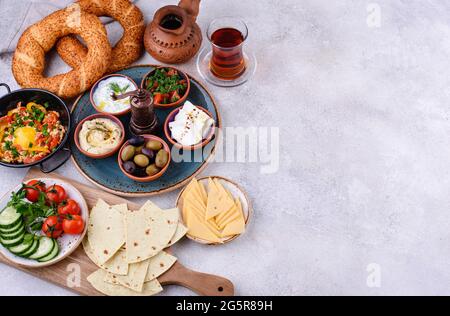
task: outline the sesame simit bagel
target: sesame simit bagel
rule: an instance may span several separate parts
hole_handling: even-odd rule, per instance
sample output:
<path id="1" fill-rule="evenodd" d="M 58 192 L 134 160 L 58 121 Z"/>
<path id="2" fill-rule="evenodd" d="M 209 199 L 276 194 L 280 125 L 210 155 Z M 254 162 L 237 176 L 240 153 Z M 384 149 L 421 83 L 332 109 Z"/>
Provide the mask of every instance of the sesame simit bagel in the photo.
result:
<path id="1" fill-rule="evenodd" d="M 128 66 L 140 57 L 143 49 L 143 35 L 145 30 L 145 26 L 143 16 L 140 10 L 128 0 L 80 0 L 74 3 L 79 4 L 83 11 L 99 16 L 108 16 L 118 21 L 124 30 L 122 37 L 112 50 L 112 55 L 109 67 L 107 71 L 109 73 L 120 70 Z M 58 41 L 56 48 L 58 53 L 65 62 L 72 67 L 76 67 L 84 58 L 89 50 L 73 36 L 67 36 Z"/>
<path id="2" fill-rule="evenodd" d="M 27 88 L 39 88 L 48 90 L 64 98 L 72 98 L 87 90 L 104 74 L 108 67 L 111 56 L 111 50 L 104 27 L 96 16 L 82 11 L 78 5 L 74 4 L 62 10 L 58 10 L 27 29 L 20 38 L 12 62 L 12 68 L 13 74 L 20 86 Z M 88 52 L 81 62 L 69 72 L 49 77 L 44 77 L 45 61 L 45 55 L 55 44 L 58 39 L 71 34 L 78 34 L 88 46 Z"/>

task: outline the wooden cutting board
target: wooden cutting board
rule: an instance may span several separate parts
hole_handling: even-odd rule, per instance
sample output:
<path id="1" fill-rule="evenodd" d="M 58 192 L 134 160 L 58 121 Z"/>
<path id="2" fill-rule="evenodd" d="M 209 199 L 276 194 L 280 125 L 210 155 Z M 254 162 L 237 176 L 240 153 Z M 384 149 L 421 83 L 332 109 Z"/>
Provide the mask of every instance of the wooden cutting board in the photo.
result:
<path id="1" fill-rule="evenodd" d="M 0 255 L 0 262 L 7 264 L 37 277 L 73 291 L 82 295 L 97 296 L 102 294 L 95 290 L 87 280 L 88 276 L 99 268 L 86 256 L 82 246 L 81 246 L 68 257 L 52 266 L 41 268 L 27 268 L 19 266 L 7 260 L 4 256 Z M 190 289 L 200 295 L 219 296 L 229 296 L 234 295 L 234 285 L 228 280 L 218 276 L 197 272 L 187 268 L 177 261 L 170 270 L 159 277 L 158 280 L 162 285 L 179 285 Z M 110 204 L 118 204 L 127 203 L 130 209 L 138 209 L 140 206 L 125 199 L 89 186 L 80 183 L 63 177 L 55 173 L 45 174 L 35 168 L 31 168 L 25 177 L 24 182 L 30 179 L 37 178 L 51 178 L 60 179 L 73 185 L 82 193 L 90 209 L 94 206 L 99 198 L 101 198 Z M 80 267 L 81 279 L 80 286 L 68 286 L 74 282 L 66 282 L 74 273 L 73 267 L 77 266 L 72 264 L 76 264 Z"/>

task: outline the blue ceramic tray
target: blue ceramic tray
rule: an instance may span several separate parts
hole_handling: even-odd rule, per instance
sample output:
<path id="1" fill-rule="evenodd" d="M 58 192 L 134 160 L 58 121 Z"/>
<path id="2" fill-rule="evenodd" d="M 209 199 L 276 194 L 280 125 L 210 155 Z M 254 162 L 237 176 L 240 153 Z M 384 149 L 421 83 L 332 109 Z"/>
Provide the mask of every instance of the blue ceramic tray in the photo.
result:
<path id="1" fill-rule="evenodd" d="M 186 184 L 196 175 L 202 171 L 214 154 L 217 139 L 213 139 L 208 146 L 209 150 L 207 154 L 204 153 L 202 159 L 191 159 L 192 162 L 175 162 L 172 160 L 168 169 L 162 177 L 152 182 L 144 183 L 137 182 L 126 177 L 121 171 L 117 162 L 117 154 L 105 159 L 93 159 L 85 156 L 78 150 L 73 141 L 73 134 L 72 136 L 71 146 L 72 154 L 72 159 L 79 171 L 90 181 L 104 190 L 117 195 L 130 197 L 149 196 L 171 191 L 181 187 Z M 191 89 L 187 99 L 194 104 L 206 108 L 213 116 L 216 122 L 217 127 L 221 128 L 221 121 L 219 112 L 212 97 L 202 84 L 190 76 Z M 78 98 L 74 103 L 72 110 L 72 119 L 75 126 L 84 118 L 96 112 L 90 101 L 89 94 L 89 90 Z M 144 75 L 155 67 L 151 65 L 140 65 L 130 67 L 119 72 L 117 72 L 131 77 L 139 86 Z M 155 110 L 159 120 L 159 127 L 156 135 L 167 141 L 164 135 L 163 126 L 165 119 L 173 108 L 168 109 L 157 109 Z M 126 115 L 121 117 L 121 119 L 127 131 L 127 137 L 130 137 L 128 127 L 130 119 L 130 115 Z M 193 157 L 194 152 L 190 153 Z"/>

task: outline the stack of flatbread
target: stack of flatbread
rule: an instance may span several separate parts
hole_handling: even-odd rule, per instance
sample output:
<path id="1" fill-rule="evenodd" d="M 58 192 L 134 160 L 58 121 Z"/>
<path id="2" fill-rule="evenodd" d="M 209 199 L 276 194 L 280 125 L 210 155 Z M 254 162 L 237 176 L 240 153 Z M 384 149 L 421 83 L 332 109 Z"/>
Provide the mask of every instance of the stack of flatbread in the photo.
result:
<path id="1" fill-rule="evenodd" d="M 116 296 L 149 296 L 161 292 L 162 288 L 157 279 L 161 275 L 169 269 L 176 262 L 176 258 L 163 250 L 180 240 L 187 233 L 187 228 L 179 222 L 179 213 L 178 209 L 163 210 L 150 201 L 146 202 L 138 211 L 129 210 L 126 204 L 109 206 L 105 201 L 100 199 L 91 211 L 88 226 L 88 231 L 83 243 L 84 249 L 87 255 L 100 269 L 88 276 L 88 280 L 94 288 L 105 295 Z"/>
<path id="2" fill-rule="evenodd" d="M 208 178 L 208 192 L 205 188 L 202 183 L 194 178 L 185 189 L 181 197 L 183 219 L 188 228 L 188 235 L 212 243 L 222 243 L 226 240 L 235 236 L 241 234 L 245 231 L 245 219 L 240 198 L 234 198 L 230 191 L 224 187 L 218 178 Z"/>

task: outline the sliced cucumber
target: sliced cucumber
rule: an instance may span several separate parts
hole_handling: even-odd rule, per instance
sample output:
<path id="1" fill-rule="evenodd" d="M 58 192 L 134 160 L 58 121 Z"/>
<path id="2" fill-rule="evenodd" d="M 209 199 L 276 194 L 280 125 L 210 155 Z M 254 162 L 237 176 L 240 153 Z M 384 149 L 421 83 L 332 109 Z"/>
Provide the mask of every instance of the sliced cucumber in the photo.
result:
<path id="1" fill-rule="evenodd" d="M 25 232 L 25 228 L 23 225 L 18 231 L 12 232 L 8 234 L 0 234 L 0 237 L 5 240 L 9 240 L 14 239 L 21 235 L 21 234 Z"/>
<path id="2" fill-rule="evenodd" d="M 14 227 L 18 222 L 22 221 L 22 215 L 18 213 L 17 212 L 15 208 L 11 207 L 7 207 L 1 214 L 0 212 L 0 228 L 4 229 L 8 229 Z"/>
<path id="3" fill-rule="evenodd" d="M 22 227 L 24 226 L 24 225 L 23 221 L 19 221 L 16 225 L 10 228 L 6 229 L 1 229 L 0 227 L 0 234 L 8 234 L 17 231 Z"/>
<path id="4" fill-rule="evenodd" d="M 59 247 L 56 240 L 54 238 L 53 240 L 54 246 L 52 251 L 46 256 L 40 259 L 37 260 L 40 262 L 46 262 L 51 260 L 55 258 L 59 253 Z"/>
<path id="5" fill-rule="evenodd" d="M 36 238 L 35 240 L 34 238 L 31 248 L 24 252 L 20 254 L 19 255 L 26 258 L 34 254 L 37 250 L 39 246 L 39 238 Z"/>
<path id="6" fill-rule="evenodd" d="M 33 246 L 34 241 L 31 240 L 27 241 L 23 240 L 21 244 L 17 245 L 18 246 L 10 247 L 9 250 L 10 252 L 16 255 L 19 255 L 26 252 L 30 250 Z"/>
<path id="7" fill-rule="evenodd" d="M 37 260 L 45 257 L 49 255 L 52 251 L 55 245 L 52 238 L 45 237 L 41 237 L 40 240 L 39 246 L 37 250 L 34 254 L 29 256 L 28 258 Z"/>
<path id="8" fill-rule="evenodd" d="M 16 246 L 22 243 L 23 239 L 25 235 L 25 232 L 23 232 L 23 233 L 14 239 L 4 239 L 0 237 L 0 243 L 6 247 L 9 248 Z"/>

